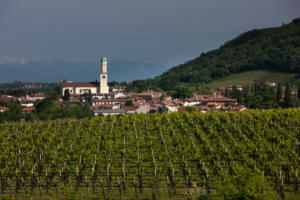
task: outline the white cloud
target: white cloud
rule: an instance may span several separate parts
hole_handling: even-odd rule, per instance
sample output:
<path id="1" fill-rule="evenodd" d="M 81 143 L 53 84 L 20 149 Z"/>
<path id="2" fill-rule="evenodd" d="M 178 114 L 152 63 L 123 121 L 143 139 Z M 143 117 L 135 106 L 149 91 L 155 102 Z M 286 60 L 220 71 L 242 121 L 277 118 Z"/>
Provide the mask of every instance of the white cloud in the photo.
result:
<path id="1" fill-rule="evenodd" d="M 7 57 L 3 57 L 5 58 L 0 58 L 0 64 L 4 64 L 15 65 L 24 65 L 29 62 L 29 59 L 25 58 L 21 58 Z"/>

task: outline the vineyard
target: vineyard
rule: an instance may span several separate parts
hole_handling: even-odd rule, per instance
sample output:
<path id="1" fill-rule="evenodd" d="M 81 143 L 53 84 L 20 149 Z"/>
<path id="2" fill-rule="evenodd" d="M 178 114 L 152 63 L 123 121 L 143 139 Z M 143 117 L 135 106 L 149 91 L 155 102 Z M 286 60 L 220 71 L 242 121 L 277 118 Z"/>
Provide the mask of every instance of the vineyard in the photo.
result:
<path id="1" fill-rule="evenodd" d="M 261 175 L 263 181 L 268 181 L 275 193 L 284 198 L 291 194 L 298 194 L 300 145 L 300 109 L 287 109 L 283 110 L 249 111 L 237 113 L 214 112 L 206 114 L 195 112 L 187 112 L 167 114 L 139 114 L 99 117 L 88 119 L 39 122 L 29 123 L 0 123 L 0 198 L 55 198 L 135 199 L 139 198 L 148 199 L 161 199 L 165 198 L 186 199 L 190 191 L 197 189 L 208 195 L 216 195 L 217 185 L 225 181 L 227 177 L 237 176 L 242 169 L 254 171 Z"/>

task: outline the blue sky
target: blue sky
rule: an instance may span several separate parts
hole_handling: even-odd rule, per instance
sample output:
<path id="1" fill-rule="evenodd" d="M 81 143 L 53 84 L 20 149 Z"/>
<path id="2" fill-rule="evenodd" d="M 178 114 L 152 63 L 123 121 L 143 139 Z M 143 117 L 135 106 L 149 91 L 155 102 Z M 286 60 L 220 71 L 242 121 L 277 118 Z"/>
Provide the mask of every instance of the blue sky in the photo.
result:
<path id="1" fill-rule="evenodd" d="M 228 40 L 250 29 L 268 27 L 279 26 L 283 23 L 289 23 L 293 18 L 300 17 L 300 0 L 294 0 L 157 0 L 21 0 L 0 0 L 0 60 L 7 58 L 46 59 L 56 57 L 63 60 L 73 62 L 95 62 L 100 56 L 104 55 L 111 59 L 120 59 L 136 61 L 161 63 L 170 67 L 184 62 L 197 56 L 202 53 L 216 48 Z"/>

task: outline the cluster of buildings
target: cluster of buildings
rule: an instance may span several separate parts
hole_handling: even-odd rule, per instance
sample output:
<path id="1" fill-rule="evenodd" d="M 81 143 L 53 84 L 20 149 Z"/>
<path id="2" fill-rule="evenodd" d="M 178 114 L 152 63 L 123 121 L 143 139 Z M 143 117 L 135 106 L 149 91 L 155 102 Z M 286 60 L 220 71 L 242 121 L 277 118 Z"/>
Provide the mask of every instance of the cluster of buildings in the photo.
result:
<path id="1" fill-rule="evenodd" d="M 218 93 L 214 93 L 211 95 L 196 95 L 192 98 L 182 99 L 173 99 L 165 94 L 152 91 L 147 91 L 139 93 L 125 93 L 126 86 L 117 86 L 110 88 L 107 83 L 108 76 L 107 71 L 107 59 L 103 57 L 100 62 L 100 70 L 99 81 L 91 82 L 80 82 L 64 81 L 60 83 L 62 90 L 61 96 L 65 96 L 68 92 L 71 101 L 77 101 L 81 95 L 88 93 L 92 95 L 92 101 L 91 112 L 95 115 L 101 114 L 106 115 L 110 115 L 124 113 L 146 113 L 164 110 L 170 112 L 174 112 L 184 110 L 188 107 L 194 107 L 194 109 L 204 112 L 211 110 L 244 110 L 245 108 L 237 105 L 237 101 L 238 100 L 224 97 Z"/>
<path id="2" fill-rule="evenodd" d="M 184 111 L 190 108 L 203 112 L 218 110 L 222 110 L 227 111 L 231 110 L 238 111 L 242 111 L 246 109 L 244 106 L 238 106 L 237 100 L 221 96 L 209 95 L 196 95 L 192 98 L 180 99 L 173 99 L 169 96 L 159 93 L 152 91 L 146 91 L 148 92 L 136 93 L 128 93 L 123 96 L 118 98 L 106 99 L 93 99 L 93 106 L 91 106 L 91 112 L 96 115 L 100 114 L 106 115 L 110 115 L 124 113 L 147 113 L 165 111 L 171 112 Z M 131 101 L 131 105 L 126 104 Z"/>
<path id="3" fill-rule="evenodd" d="M 242 111 L 247 109 L 243 106 L 238 105 L 237 100 L 235 99 L 224 97 L 225 90 L 232 90 L 232 88 L 220 88 L 216 90 L 209 91 L 210 94 L 200 95 L 195 94 L 192 98 L 178 99 L 174 99 L 166 94 L 153 91 L 146 91 L 138 93 L 133 92 L 127 93 L 126 91 L 126 87 L 121 85 L 115 86 L 110 88 L 108 85 L 107 60 L 105 57 L 102 57 L 100 63 L 100 68 L 99 81 L 89 82 L 81 82 L 63 81 L 60 83 L 61 89 L 61 99 L 55 103 L 60 105 L 64 105 L 65 96 L 68 95 L 68 100 L 75 103 L 80 101 L 80 97 L 85 94 L 91 95 L 92 99 L 92 104 L 89 111 L 95 115 L 103 114 L 104 115 L 112 115 L 124 113 L 136 113 L 169 112 L 185 111 L 185 110 L 190 109 L 197 110 L 204 113 L 208 111 L 220 110 L 227 111 Z M 36 94 L 31 94 L 24 97 L 15 97 L 7 95 L 0 95 L 0 102 L 4 102 L 5 104 L 14 103 L 18 103 L 22 108 L 22 113 L 28 113 L 33 111 L 35 102 L 46 98 L 46 94 L 42 93 L 34 93 Z M 8 111 L 8 108 L 4 106 L 0 106 L 0 112 Z M 242 86 L 236 86 L 237 90 L 243 90 Z"/>
<path id="4" fill-rule="evenodd" d="M 100 61 L 100 68 L 99 81 L 89 82 L 81 82 L 63 81 L 60 83 L 61 89 L 61 99 L 55 102 L 59 105 L 63 106 L 66 100 L 65 96 L 68 96 L 68 102 L 80 103 L 82 95 L 87 94 L 91 95 L 92 102 L 90 108 L 90 112 L 95 115 L 103 114 L 104 115 L 114 115 L 124 113 L 141 113 L 164 112 L 175 112 L 189 110 L 196 110 L 204 113 L 208 111 L 222 110 L 223 111 L 243 111 L 247 109 L 246 107 L 238 105 L 237 100 L 223 96 L 226 92 L 233 90 L 233 87 L 223 88 L 219 88 L 215 90 L 206 91 L 207 94 L 203 95 L 194 94 L 193 98 L 178 99 L 174 99 L 166 94 L 153 91 L 146 91 L 138 93 L 132 92 L 126 92 L 126 86 L 118 85 L 110 88 L 108 85 L 107 60 L 104 56 Z M 0 106 L 0 112 L 4 112 L 8 110 L 8 107 L 2 105 L 7 105 L 11 103 L 18 103 L 22 108 L 22 113 L 29 113 L 35 110 L 34 103 L 47 97 L 45 93 L 36 93 L 28 95 L 24 97 L 15 97 L 7 95 L 0 95 L 0 102 L 4 102 Z M 266 84 L 271 87 L 275 87 L 277 83 L 271 82 L 267 82 Z M 242 85 L 238 85 L 234 87 L 241 92 L 243 89 Z M 29 84 L 28 87 L 32 87 Z"/>
<path id="5" fill-rule="evenodd" d="M 29 113 L 35 110 L 34 104 L 37 100 L 41 100 L 45 98 L 46 98 L 46 94 L 41 92 L 39 93 L 33 93 L 29 95 L 27 95 L 23 97 L 17 97 L 9 95 L 0 95 L 0 102 L 4 103 L 4 104 L 8 105 L 12 103 L 16 103 L 20 105 L 22 108 L 22 112 L 25 113 Z M 6 106 L 0 106 L 0 112 L 4 112 L 10 109 Z"/>

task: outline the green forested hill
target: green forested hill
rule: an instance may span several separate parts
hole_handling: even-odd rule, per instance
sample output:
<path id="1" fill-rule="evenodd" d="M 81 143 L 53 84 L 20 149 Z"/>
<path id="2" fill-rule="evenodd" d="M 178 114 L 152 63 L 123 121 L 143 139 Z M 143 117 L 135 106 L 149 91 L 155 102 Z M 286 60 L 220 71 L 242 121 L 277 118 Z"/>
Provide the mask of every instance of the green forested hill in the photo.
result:
<path id="1" fill-rule="evenodd" d="M 254 70 L 263 70 L 275 72 L 282 72 L 298 74 L 300 71 L 300 18 L 294 20 L 290 23 L 276 28 L 269 28 L 258 30 L 251 30 L 239 36 L 232 40 L 227 42 L 218 49 L 207 52 L 202 54 L 198 57 L 181 65 L 172 68 L 168 71 L 153 79 L 143 81 L 137 80 L 132 83 L 131 88 L 136 90 L 150 88 L 160 88 L 164 90 L 171 90 L 180 85 L 185 84 L 189 85 L 206 84 L 233 74 Z"/>

